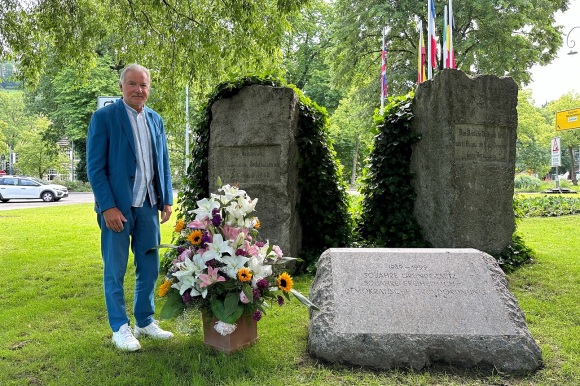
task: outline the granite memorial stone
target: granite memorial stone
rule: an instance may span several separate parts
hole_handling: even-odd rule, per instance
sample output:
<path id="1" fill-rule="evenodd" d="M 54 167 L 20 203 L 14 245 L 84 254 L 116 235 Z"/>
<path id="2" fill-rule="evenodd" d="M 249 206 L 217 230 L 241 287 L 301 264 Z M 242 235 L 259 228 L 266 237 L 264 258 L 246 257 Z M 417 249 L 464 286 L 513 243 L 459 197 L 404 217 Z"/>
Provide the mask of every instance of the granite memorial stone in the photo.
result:
<path id="1" fill-rule="evenodd" d="M 300 197 L 297 185 L 298 173 L 298 153 L 295 137 L 298 125 L 299 110 L 298 99 L 292 89 L 259 85 L 253 85 L 242 88 L 235 96 L 217 100 L 211 107 L 212 118 L 211 122 L 208 161 L 210 191 L 214 192 L 217 188 L 216 183 L 219 176 L 224 184 L 237 185 L 253 198 L 258 198 L 256 213 L 262 225 L 260 235 L 265 239 L 280 246 L 286 256 L 296 257 L 301 246 L 301 229 L 296 207 Z"/>
<path id="2" fill-rule="evenodd" d="M 542 365 L 541 351 L 529 332 L 522 312 L 516 300 L 507 288 L 505 276 L 492 256 L 474 249 L 329 249 L 322 254 L 310 294 L 311 301 L 319 307 L 321 311 L 311 311 L 308 348 L 311 354 L 326 361 L 381 369 L 402 368 L 422 369 L 434 364 L 443 364 L 467 368 L 474 367 L 512 373 L 534 371 Z"/>
<path id="3" fill-rule="evenodd" d="M 517 86 L 513 79 L 486 75 L 470 78 L 459 70 L 442 70 L 432 80 L 419 84 L 413 103 L 413 129 L 423 137 L 413 148 L 411 167 L 416 195 L 414 215 L 424 232 L 425 237 L 435 248 L 474 248 L 493 254 L 500 252 L 511 243 L 514 230 L 513 200 L 517 118 Z"/>

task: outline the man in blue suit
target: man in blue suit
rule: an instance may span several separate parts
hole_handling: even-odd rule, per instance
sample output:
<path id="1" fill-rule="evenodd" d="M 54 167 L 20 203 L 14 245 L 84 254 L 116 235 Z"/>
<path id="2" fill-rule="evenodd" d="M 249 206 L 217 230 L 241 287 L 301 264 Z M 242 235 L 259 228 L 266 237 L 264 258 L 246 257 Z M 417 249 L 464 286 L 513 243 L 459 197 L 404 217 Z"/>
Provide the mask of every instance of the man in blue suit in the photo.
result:
<path id="1" fill-rule="evenodd" d="M 123 98 L 96 111 L 90 121 L 87 142 L 87 172 L 95 197 L 95 209 L 101 233 L 101 251 L 104 264 L 104 290 L 109 322 L 113 332 L 113 342 L 120 350 L 135 351 L 141 348 L 138 337 L 143 335 L 161 339 L 170 339 L 173 334 L 160 328 L 154 318 L 154 291 L 159 272 L 159 253 L 153 247 L 160 244 L 159 210 L 162 224 L 171 217 L 173 198 L 169 161 L 164 124 L 158 113 L 145 106 L 150 90 L 150 71 L 139 64 L 130 64 L 122 71 L 119 83 Z M 124 291 L 124 278 L 128 263 L 129 248 L 133 251 L 136 279 L 133 309 L 136 325 L 132 332 L 126 310 Z"/>

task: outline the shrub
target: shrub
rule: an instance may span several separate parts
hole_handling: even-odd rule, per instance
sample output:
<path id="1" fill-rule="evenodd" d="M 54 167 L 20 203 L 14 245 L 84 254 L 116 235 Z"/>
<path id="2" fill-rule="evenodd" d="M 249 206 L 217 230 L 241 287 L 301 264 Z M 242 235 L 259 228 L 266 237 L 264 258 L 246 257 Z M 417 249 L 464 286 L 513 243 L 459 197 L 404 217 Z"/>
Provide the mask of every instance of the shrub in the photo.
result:
<path id="1" fill-rule="evenodd" d="M 539 191 L 542 185 L 542 181 L 536 177 L 526 174 L 517 174 L 514 179 L 514 183 L 515 189 L 523 191 Z"/>
<path id="2" fill-rule="evenodd" d="M 414 189 L 411 183 L 412 177 L 410 166 L 412 150 L 411 146 L 420 139 L 419 135 L 412 131 L 412 123 L 413 115 L 411 108 L 414 93 L 402 97 L 390 98 L 383 115 L 375 117 L 377 133 L 374 138 L 373 148 L 362 177 L 363 186 L 361 190 L 363 196 L 361 219 L 357 221 L 361 244 L 378 247 L 426 247 L 430 244 L 423 239 L 422 231 L 412 214 L 415 197 Z"/>
<path id="3" fill-rule="evenodd" d="M 92 188 L 90 184 L 91 183 L 75 180 L 77 181 L 59 180 L 52 180 L 50 183 L 63 185 L 67 187 L 69 191 L 76 192 L 92 192 Z"/>
<path id="4" fill-rule="evenodd" d="M 551 217 L 556 216 L 580 214 L 580 198 L 560 195 L 536 195 L 532 196 L 516 195 L 514 198 L 514 206 L 517 214 L 519 212 L 521 217 Z"/>

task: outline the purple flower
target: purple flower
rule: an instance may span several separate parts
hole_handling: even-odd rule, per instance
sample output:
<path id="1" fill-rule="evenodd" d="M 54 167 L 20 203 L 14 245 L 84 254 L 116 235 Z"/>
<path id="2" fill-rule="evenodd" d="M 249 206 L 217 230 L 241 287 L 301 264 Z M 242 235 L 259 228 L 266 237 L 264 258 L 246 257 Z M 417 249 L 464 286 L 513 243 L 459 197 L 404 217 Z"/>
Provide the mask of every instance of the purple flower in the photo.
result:
<path id="1" fill-rule="evenodd" d="M 261 293 L 259 289 L 255 288 L 252 289 L 253 294 L 253 298 L 255 299 L 259 299 L 261 295 Z"/>
<path id="2" fill-rule="evenodd" d="M 262 316 L 262 314 L 260 310 L 256 310 L 253 314 L 252 316 L 253 320 L 257 322 L 261 320 Z"/>
<path id="3" fill-rule="evenodd" d="M 190 291 L 187 291 L 183 293 L 182 298 L 183 303 L 187 304 L 193 300 L 193 298 L 190 293 Z"/>
<path id="4" fill-rule="evenodd" d="M 284 298 L 282 296 L 278 295 L 277 298 L 278 305 L 280 306 L 284 305 Z"/>
<path id="5" fill-rule="evenodd" d="M 255 244 L 258 248 L 262 248 L 265 244 L 264 242 L 256 242 Z"/>
<path id="6" fill-rule="evenodd" d="M 202 235 L 201 246 L 203 247 L 207 246 L 204 244 L 208 243 L 210 243 L 212 242 L 212 238 L 208 232 L 206 230 Z"/>
<path id="7" fill-rule="evenodd" d="M 177 250 L 177 254 L 179 255 L 186 250 L 185 249 L 183 246 L 178 246 Z"/>
<path id="8" fill-rule="evenodd" d="M 266 279 L 262 278 L 263 279 L 258 280 L 256 284 L 258 288 L 258 289 L 262 290 L 267 288 L 269 287 L 269 283 Z"/>
<path id="9" fill-rule="evenodd" d="M 212 211 L 212 224 L 217 227 L 221 222 L 221 216 L 218 208 L 214 208 Z"/>

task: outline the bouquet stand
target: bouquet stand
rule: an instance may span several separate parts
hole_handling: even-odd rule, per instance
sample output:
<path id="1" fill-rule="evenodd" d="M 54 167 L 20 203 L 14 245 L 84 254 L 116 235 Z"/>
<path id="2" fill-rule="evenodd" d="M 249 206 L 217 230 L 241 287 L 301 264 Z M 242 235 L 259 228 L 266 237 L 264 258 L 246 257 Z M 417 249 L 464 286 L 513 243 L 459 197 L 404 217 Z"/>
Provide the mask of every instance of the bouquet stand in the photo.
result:
<path id="1" fill-rule="evenodd" d="M 203 315 L 204 344 L 218 351 L 228 354 L 238 351 L 253 344 L 258 340 L 257 331 L 257 322 L 252 319 L 251 315 L 244 315 L 236 321 L 237 328 L 233 333 L 223 336 L 216 331 L 214 326 L 218 319 L 214 317 L 210 319 L 205 315 Z"/>

